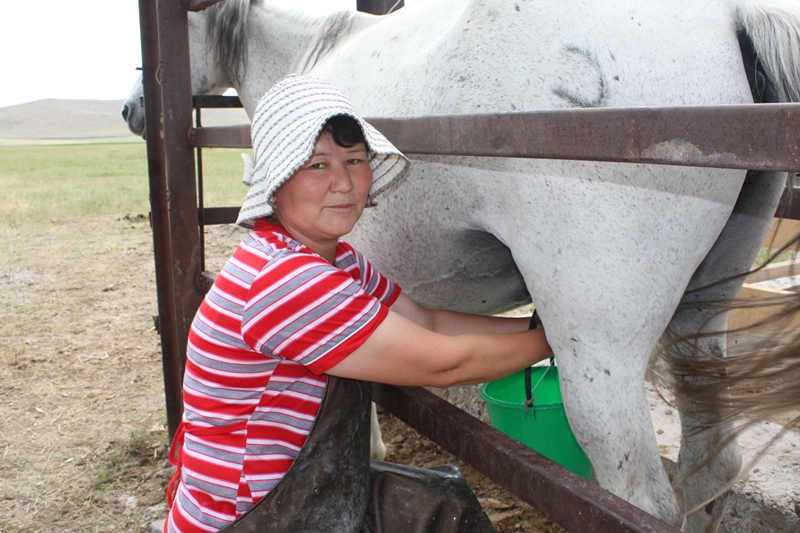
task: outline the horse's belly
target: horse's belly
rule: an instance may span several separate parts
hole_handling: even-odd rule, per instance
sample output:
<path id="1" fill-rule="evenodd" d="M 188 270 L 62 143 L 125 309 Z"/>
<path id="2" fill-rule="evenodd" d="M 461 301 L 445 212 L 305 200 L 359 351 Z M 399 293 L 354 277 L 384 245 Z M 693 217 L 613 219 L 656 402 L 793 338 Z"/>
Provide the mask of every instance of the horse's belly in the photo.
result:
<path id="1" fill-rule="evenodd" d="M 425 307 L 475 313 L 499 313 L 525 304 L 531 301 L 524 281 L 508 248 L 490 233 L 477 230 L 444 228 L 432 219 L 424 220 L 414 217 L 395 217 L 386 210 L 366 212 L 365 218 L 347 239 L 367 256 L 376 268 L 401 286 L 410 297 Z M 376 216 L 382 219 L 381 225 L 371 219 Z"/>
<path id="2" fill-rule="evenodd" d="M 406 290 L 411 297 L 427 306 L 477 313 L 498 313 L 531 302 L 523 279 L 508 248 L 491 234 L 476 230 L 466 230 L 454 237 L 447 249 L 429 250 L 437 256 L 429 265 L 436 265 L 438 272 L 425 268 L 427 275 L 404 281 Z"/>
<path id="3" fill-rule="evenodd" d="M 385 195 L 376 209 L 368 210 L 356 231 L 349 238 L 382 272 L 401 284 L 410 296 L 426 306 L 487 313 L 506 309 L 529 302 L 530 290 L 536 303 L 575 286 L 599 287 L 606 303 L 612 280 L 624 279 L 629 286 L 636 280 L 652 289 L 657 286 L 678 296 L 723 227 L 742 181 L 724 171 L 584 163 L 461 158 L 429 158 L 414 163 L 413 175 L 397 189 Z M 620 261 L 634 254 L 636 261 Z"/>

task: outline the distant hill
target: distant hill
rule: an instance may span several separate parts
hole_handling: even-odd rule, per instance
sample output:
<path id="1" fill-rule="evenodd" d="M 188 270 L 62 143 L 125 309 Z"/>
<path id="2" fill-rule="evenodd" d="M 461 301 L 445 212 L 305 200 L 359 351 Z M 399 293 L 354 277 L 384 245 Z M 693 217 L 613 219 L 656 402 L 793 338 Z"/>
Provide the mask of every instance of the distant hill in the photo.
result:
<path id="1" fill-rule="evenodd" d="M 135 142 L 141 138 L 131 134 L 121 116 L 122 100 L 80 100 L 44 99 L 32 102 L 0 108 L 0 145 L 61 143 L 78 142 Z M 248 122 L 246 114 L 240 109 L 211 109 L 203 111 L 203 125 L 222 125 Z"/>

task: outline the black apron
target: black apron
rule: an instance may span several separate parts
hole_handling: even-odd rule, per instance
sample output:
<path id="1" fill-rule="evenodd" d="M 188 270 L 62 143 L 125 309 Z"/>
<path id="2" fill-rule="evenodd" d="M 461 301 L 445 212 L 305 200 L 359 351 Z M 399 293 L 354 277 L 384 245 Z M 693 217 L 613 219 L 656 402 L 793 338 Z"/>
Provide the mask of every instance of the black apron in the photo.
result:
<path id="1" fill-rule="evenodd" d="M 239 519 L 222 529 L 221 533 L 492 533 L 494 528 L 457 467 L 448 465 L 431 469 L 419 468 L 369 460 L 371 383 L 328 376 L 325 392 L 316 418 L 306 442 L 294 462 L 278 485 Z"/>

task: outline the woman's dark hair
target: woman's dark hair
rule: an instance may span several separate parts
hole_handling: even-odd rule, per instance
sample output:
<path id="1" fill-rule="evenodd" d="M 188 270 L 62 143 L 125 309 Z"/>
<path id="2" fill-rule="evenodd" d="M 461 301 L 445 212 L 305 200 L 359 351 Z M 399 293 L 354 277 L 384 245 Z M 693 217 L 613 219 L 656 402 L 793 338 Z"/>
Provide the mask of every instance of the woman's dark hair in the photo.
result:
<path id="1" fill-rule="evenodd" d="M 346 115 L 335 115 L 328 120 L 323 127 L 321 131 L 326 131 L 330 133 L 335 143 L 342 147 L 349 148 L 359 143 L 367 144 L 359 123 L 353 117 Z"/>

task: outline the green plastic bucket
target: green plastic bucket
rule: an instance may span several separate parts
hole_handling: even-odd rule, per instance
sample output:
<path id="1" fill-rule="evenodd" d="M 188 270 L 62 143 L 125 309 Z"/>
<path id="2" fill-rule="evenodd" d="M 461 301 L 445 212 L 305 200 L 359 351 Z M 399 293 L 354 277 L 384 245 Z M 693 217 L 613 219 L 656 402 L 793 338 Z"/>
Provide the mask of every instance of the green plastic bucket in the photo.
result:
<path id="1" fill-rule="evenodd" d="M 532 366 L 531 380 L 533 404 L 530 408 L 525 405 L 526 396 L 524 371 L 512 375 L 497 381 L 480 385 L 480 395 L 487 403 L 490 420 L 493 427 L 579 475 L 587 479 L 591 478 L 592 464 L 577 442 L 567 420 L 560 391 L 557 366 Z"/>

